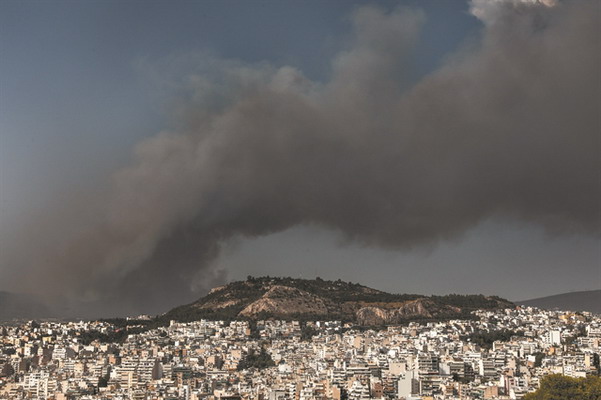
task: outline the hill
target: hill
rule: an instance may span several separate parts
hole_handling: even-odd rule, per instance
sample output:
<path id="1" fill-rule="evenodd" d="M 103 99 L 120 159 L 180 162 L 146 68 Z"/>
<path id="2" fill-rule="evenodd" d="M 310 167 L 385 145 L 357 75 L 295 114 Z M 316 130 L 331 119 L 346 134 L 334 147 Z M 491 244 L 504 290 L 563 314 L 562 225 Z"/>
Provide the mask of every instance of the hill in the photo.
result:
<path id="1" fill-rule="evenodd" d="M 589 291 L 585 291 L 573 292 L 556 295 L 516 302 L 516 304 L 541 308 L 546 309 L 556 309 L 570 311 L 587 311 L 595 313 L 601 313 L 601 290 L 593 290 Z"/>
<path id="2" fill-rule="evenodd" d="M 207 295 L 193 303 L 175 308 L 159 318 L 186 321 L 202 319 L 249 319 L 253 320 L 269 318 L 305 320 L 339 320 L 356 323 L 360 325 L 378 325 L 395 324 L 419 320 L 423 321 L 462 318 L 469 318 L 471 311 L 478 309 L 495 309 L 515 306 L 511 302 L 494 296 L 470 295 L 427 296 L 411 294 L 391 294 L 358 284 L 340 281 L 327 281 L 318 278 L 314 280 L 266 277 L 258 278 L 249 277 L 246 281 L 240 281 L 212 289 Z"/>

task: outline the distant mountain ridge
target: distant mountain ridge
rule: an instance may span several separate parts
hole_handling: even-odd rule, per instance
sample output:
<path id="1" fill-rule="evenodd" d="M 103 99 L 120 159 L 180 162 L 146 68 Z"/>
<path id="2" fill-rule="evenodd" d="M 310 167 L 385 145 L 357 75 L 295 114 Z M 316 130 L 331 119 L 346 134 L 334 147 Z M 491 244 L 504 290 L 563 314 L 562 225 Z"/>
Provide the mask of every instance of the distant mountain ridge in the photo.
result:
<path id="1" fill-rule="evenodd" d="M 515 302 L 516 304 L 546 309 L 556 309 L 568 311 L 586 311 L 601 314 L 601 290 L 591 290 L 589 291 L 583 291 L 573 292 L 538 298 L 522 301 Z"/>
<path id="2" fill-rule="evenodd" d="M 516 306 L 512 303 L 496 296 L 472 295 L 427 296 L 411 294 L 391 294 L 364 286 L 339 280 L 335 281 L 266 277 L 256 278 L 250 277 L 245 281 L 238 281 L 213 289 L 205 296 L 193 303 L 175 308 L 165 314 L 160 318 L 184 321 L 203 319 L 263 319 L 267 318 L 313 320 L 319 319 L 340 320 L 356 323 L 360 325 L 379 325 L 394 324 L 418 320 L 437 320 L 469 318 L 471 311 L 478 309 L 496 309 Z"/>

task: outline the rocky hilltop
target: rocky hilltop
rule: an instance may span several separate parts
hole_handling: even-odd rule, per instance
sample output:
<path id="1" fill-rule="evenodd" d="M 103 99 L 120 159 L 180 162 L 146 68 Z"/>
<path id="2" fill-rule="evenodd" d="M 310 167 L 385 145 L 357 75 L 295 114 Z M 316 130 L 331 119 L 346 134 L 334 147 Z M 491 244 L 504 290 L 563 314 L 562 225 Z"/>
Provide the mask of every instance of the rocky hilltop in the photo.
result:
<path id="1" fill-rule="evenodd" d="M 495 296 L 469 295 L 428 296 L 409 294 L 391 294 L 358 284 L 340 281 L 327 281 L 318 278 L 314 280 L 266 277 L 256 278 L 250 277 L 245 281 L 239 281 L 215 288 L 204 297 L 193 303 L 175 308 L 162 316 L 162 318 L 183 321 L 203 319 L 264 319 L 268 318 L 310 320 L 339 320 L 356 323 L 360 325 L 380 325 L 397 324 L 415 320 L 442 320 L 458 318 L 469 318 L 471 310 L 480 309 L 493 309 L 513 307 L 513 303 Z"/>

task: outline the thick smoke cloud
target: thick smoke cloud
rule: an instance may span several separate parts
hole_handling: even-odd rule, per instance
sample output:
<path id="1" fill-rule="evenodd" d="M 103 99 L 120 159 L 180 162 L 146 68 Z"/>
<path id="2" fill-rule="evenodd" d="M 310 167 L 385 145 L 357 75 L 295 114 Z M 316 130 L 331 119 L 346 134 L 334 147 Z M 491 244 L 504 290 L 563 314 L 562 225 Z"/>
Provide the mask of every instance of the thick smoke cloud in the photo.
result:
<path id="1" fill-rule="evenodd" d="M 549 232 L 599 234 L 601 197 L 600 170 L 601 51 L 598 41 L 601 8 L 597 1 L 552 2 L 473 0 L 471 8 L 484 24 L 479 42 L 451 57 L 441 68 L 410 87 L 405 77 L 424 16 L 416 11 L 401 9 L 388 12 L 372 7 L 360 8 L 353 17 L 355 36 L 351 46 L 333 60 L 331 77 L 326 83 L 312 82 L 296 69 L 214 60 L 206 61 L 201 72 L 186 76 L 187 94 L 174 106 L 175 128 L 143 141 L 136 148 L 132 164 L 114 174 L 114 184 L 103 206 L 94 207 L 97 222 L 61 235 L 66 228 L 41 222 L 36 225 L 39 234 L 56 233 L 55 245 L 34 249 L 21 243 L 5 253 L 8 262 L 27 272 L 30 286 L 38 291 L 61 292 L 102 304 L 105 310 L 117 305 L 124 311 L 165 307 L 163 295 L 175 303 L 190 300 L 190 292 L 201 291 L 223 278 L 222 272 L 210 269 L 222 243 L 234 237 L 264 235 L 302 224 L 312 224 L 339 231 L 351 240 L 372 246 L 403 249 L 453 238 L 487 218 L 500 217 L 543 225 Z"/>

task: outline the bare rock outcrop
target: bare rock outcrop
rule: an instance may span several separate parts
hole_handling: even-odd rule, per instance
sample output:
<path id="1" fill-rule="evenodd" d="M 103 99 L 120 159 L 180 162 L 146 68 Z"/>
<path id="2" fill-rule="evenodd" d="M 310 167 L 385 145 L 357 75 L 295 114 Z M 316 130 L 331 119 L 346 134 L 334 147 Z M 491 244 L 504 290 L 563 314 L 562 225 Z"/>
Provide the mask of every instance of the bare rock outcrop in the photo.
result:
<path id="1" fill-rule="evenodd" d="M 384 308 L 382 307 L 370 306 L 363 307 L 356 311 L 356 318 L 358 323 L 362 325 L 377 325 L 398 323 L 404 320 L 414 318 L 431 318 L 432 314 L 428 308 L 434 305 L 432 302 L 422 299 L 416 299 L 418 300 L 408 301 L 397 308 L 391 309 Z"/>
<path id="2" fill-rule="evenodd" d="M 382 325 L 388 322 L 389 316 L 389 311 L 379 307 L 367 306 L 369 307 L 362 307 L 355 313 L 357 321 L 360 325 L 365 325 L 369 326 L 374 325 Z"/>
<path id="3" fill-rule="evenodd" d="M 304 314 L 310 314 L 325 315 L 328 311 L 328 307 L 323 299 L 315 295 L 297 288 L 278 285 L 274 285 L 259 299 L 246 306 L 239 314 L 241 316 L 252 316 L 264 312 L 277 315 Z"/>

